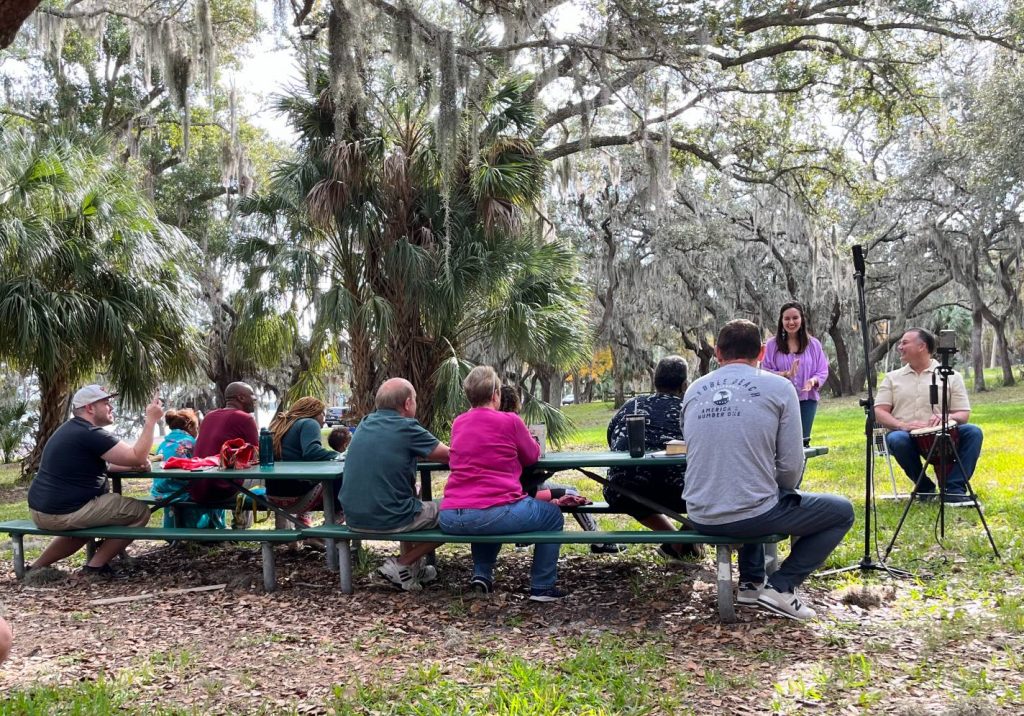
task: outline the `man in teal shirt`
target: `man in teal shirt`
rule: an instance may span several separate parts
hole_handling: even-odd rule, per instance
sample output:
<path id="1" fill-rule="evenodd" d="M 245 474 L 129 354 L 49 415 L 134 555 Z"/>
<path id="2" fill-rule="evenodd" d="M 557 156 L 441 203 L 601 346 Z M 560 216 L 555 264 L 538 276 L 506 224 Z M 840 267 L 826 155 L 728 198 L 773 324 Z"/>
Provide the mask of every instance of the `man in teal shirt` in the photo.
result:
<path id="1" fill-rule="evenodd" d="M 421 501 L 414 490 L 417 459 L 447 462 L 450 450 L 416 420 L 416 391 L 409 381 L 393 377 L 382 384 L 375 397 L 376 410 L 361 421 L 353 436 L 346 455 L 343 481 L 339 496 L 349 527 L 354 530 L 386 534 L 437 528 L 438 503 Z M 390 557 L 377 571 L 379 575 L 407 592 L 422 589 L 422 583 L 436 579 L 436 569 L 420 563 L 421 558 L 436 548 L 438 543 L 403 544 L 403 553 L 398 558 Z"/>

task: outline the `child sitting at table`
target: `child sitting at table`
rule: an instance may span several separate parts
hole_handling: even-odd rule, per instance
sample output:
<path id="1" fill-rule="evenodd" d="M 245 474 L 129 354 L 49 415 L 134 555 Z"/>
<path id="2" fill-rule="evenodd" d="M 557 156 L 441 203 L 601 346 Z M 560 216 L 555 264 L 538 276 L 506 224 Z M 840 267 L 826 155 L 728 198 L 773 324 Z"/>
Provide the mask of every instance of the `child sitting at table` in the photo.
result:
<path id="1" fill-rule="evenodd" d="M 351 433 L 347 427 L 343 426 L 335 426 L 328 435 L 328 444 L 330 448 L 340 454 L 344 452 L 351 440 Z"/>
<path id="2" fill-rule="evenodd" d="M 155 450 L 163 461 L 173 457 L 192 458 L 199 427 L 199 420 L 194 410 L 186 408 L 177 410 L 168 410 L 163 417 L 170 431 Z M 164 510 L 163 527 L 186 527 L 220 529 L 226 528 L 224 510 L 192 507 L 181 507 L 173 508 L 169 504 Z M 173 502 L 185 501 L 189 499 L 188 491 L 181 491 L 188 486 L 188 482 L 172 478 L 155 477 L 150 491 L 154 499 L 165 500 L 178 493 Z"/>

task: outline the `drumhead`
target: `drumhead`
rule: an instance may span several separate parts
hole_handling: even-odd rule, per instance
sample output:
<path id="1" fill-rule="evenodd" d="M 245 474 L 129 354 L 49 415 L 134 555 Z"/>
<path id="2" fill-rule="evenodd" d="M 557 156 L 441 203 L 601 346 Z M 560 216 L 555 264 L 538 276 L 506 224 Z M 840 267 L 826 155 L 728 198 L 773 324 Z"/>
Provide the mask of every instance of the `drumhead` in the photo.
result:
<path id="1" fill-rule="evenodd" d="M 920 436 L 941 433 L 941 426 L 937 425 L 912 430 L 909 434 L 912 436 Z M 955 429 L 957 425 L 956 421 L 952 420 L 948 420 L 946 425 L 947 431 Z"/>

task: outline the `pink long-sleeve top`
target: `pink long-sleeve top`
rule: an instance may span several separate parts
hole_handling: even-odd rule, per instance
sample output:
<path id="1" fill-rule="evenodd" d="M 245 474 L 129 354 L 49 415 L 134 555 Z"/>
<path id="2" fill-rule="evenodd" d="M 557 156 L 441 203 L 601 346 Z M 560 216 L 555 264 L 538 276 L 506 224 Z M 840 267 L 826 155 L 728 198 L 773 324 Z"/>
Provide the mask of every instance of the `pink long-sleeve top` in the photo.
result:
<path id="1" fill-rule="evenodd" d="M 540 455 L 540 446 L 530 434 L 522 419 L 515 413 L 502 412 L 486 407 L 478 407 L 458 416 L 452 425 L 449 464 L 451 470 L 440 509 L 484 509 L 517 501 L 525 496 L 520 480 L 523 467 L 536 463 Z"/>
<path id="2" fill-rule="evenodd" d="M 824 385 L 829 373 L 828 359 L 819 341 L 812 336 L 808 336 L 808 344 L 804 352 L 799 354 L 779 353 L 776 337 L 770 338 L 766 344 L 764 357 L 761 367 L 766 370 L 777 372 L 789 370 L 795 358 L 800 358 L 800 363 L 796 375 L 789 378 L 796 388 L 799 400 L 812 400 L 817 401 L 821 398 L 818 387 L 806 392 L 800 390 L 811 378 L 816 378 L 819 387 Z"/>

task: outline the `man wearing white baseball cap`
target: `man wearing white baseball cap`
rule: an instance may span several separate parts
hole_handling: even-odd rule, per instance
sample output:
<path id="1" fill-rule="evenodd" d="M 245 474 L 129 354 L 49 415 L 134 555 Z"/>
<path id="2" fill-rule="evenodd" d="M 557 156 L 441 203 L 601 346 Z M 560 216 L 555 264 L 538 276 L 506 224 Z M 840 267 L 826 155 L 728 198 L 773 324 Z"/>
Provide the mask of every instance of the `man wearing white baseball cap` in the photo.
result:
<path id="1" fill-rule="evenodd" d="M 110 400 L 116 396 L 98 385 L 86 385 L 72 397 L 72 417 L 55 432 L 44 447 L 39 469 L 28 492 L 28 503 L 31 517 L 37 526 L 49 530 L 70 530 L 112 525 L 145 526 L 151 517 L 148 507 L 140 501 L 110 492 L 106 473 L 108 469 L 121 470 L 148 465 L 148 455 L 152 446 L 156 425 L 163 415 L 161 401 L 157 397 L 146 407 L 144 429 L 133 445 L 119 440 L 102 428 L 113 423 L 114 408 Z M 110 577 L 115 575 L 108 562 L 129 544 L 132 540 L 105 540 L 81 571 L 84 576 Z M 33 569 L 49 565 L 76 552 L 87 542 L 82 538 L 56 537 L 32 565 Z"/>

